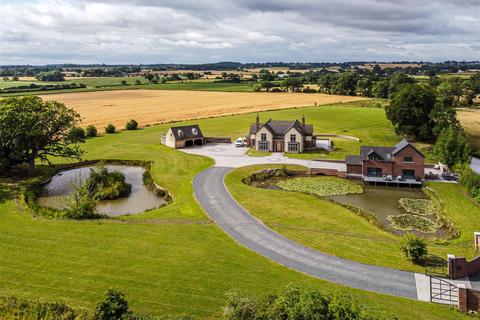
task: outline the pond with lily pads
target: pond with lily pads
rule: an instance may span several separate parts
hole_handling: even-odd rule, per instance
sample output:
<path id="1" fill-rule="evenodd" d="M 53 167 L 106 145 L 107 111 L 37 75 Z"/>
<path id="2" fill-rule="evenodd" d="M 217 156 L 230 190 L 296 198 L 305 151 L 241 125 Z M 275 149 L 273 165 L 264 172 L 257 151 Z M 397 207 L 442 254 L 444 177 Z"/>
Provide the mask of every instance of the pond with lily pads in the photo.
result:
<path id="1" fill-rule="evenodd" d="M 293 191 L 311 194 L 333 202 L 351 209 L 356 212 L 362 212 L 364 216 L 373 216 L 377 223 L 389 231 L 399 235 L 407 233 L 413 233 L 420 236 L 441 238 L 449 235 L 448 229 L 438 222 L 438 217 L 443 209 L 420 188 L 390 187 L 365 185 L 359 181 L 327 176 L 310 176 L 300 172 L 283 172 L 279 170 L 266 170 L 251 175 L 245 182 L 253 186 L 270 189 Z"/>

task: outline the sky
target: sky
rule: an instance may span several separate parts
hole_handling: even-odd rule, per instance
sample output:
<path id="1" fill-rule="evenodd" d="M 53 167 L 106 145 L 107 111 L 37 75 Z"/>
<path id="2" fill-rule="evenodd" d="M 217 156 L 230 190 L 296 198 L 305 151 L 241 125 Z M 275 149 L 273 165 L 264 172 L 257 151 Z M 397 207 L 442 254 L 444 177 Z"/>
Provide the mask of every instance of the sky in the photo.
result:
<path id="1" fill-rule="evenodd" d="M 333 62 L 356 61 L 417 61 L 480 60 L 480 0 L 299 0 L 293 1 L 271 0 L 47 0 L 0 0 L 0 65 L 13 64 L 92 63 L 120 64 L 183 63 L 205 63 L 223 61 L 254 62 Z"/>

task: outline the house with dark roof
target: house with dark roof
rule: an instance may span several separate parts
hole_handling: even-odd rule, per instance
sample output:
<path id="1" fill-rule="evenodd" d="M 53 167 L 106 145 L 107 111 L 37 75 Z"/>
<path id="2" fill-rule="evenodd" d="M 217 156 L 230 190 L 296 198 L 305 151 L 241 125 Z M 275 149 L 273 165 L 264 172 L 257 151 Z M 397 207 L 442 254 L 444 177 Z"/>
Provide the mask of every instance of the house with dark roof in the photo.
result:
<path id="1" fill-rule="evenodd" d="M 396 181 L 413 180 L 423 180 L 425 175 L 425 170 L 424 155 L 410 143 L 406 140 L 403 140 L 394 147 L 374 146 L 361 146 L 360 155 L 356 156 L 346 156 L 347 176 L 352 177 L 360 177 L 367 181 L 376 181 L 382 179 L 392 180 Z"/>
<path id="2" fill-rule="evenodd" d="M 316 143 L 316 139 L 313 135 L 313 124 L 305 124 L 305 117 L 303 116 L 301 122 L 297 120 L 289 121 L 282 121 L 269 119 L 266 123 L 261 123 L 258 114 L 255 123 L 251 124 L 248 140 L 248 145 L 258 151 L 277 152 L 282 152 L 301 153 L 310 148 L 315 147 Z"/>
<path id="3" fill-rule="evenodd" d="M 199 126 L 195 124 L 194 125 L 171 127 L 168 131 L 164 138 L 165 140 L 164 145 L 168 146 L 176 149 L 195 145 L 202 145 L 205 143 L 205 139 Z"/>

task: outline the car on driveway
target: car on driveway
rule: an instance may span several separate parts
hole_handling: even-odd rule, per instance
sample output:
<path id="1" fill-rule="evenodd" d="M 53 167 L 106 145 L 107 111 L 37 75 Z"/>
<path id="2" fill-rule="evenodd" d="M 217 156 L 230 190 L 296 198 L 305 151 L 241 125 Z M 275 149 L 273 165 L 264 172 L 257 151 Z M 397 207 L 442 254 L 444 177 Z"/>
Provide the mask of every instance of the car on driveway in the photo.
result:
<path id="1" fill-rule="evenodd" d="M 246 145 L 246 139 L 244 137 L 240 137 L 241 138 L 237 138 L 235 141 L 235 146 L 238 147 L 242 147 Z"/>

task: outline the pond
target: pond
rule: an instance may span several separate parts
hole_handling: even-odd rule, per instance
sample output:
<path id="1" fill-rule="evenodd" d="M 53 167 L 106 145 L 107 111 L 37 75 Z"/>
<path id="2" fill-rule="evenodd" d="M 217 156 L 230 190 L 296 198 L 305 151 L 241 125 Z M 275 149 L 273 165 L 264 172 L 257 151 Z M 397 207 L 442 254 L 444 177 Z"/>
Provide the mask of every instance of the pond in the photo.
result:
<path id="1" fill-rule="evenodd" d="M 322 196 L 320 197 L 348 207 L 354 207 L 366 212 L 374 215 L 380 224 L 388 227 L 394 234 L 401 235 L 407 233 L 413 233 L 420 236 L 427 237 L 434 237 L 438 238 L 450 235 L 447 228 L 440 228 L 434 232 L 424 232 L 416 230 L 404 231 L 394 227 L 388 216 L 395 216 L 404 215 L 408 213 L 400 207 L 399 200 L 403 198 L 414 199 L 430 199 L 420 188 L 393 187 L 366 185 L 362 185 L 363 189 L 363 193 L 351 193 L 339 195 L 334 195 Z M 315 177 L 294 173 L 293 176 L 287 177 L 276 176 L 267 178 L 266 180 L 249 182 L 249 184 L 256 187 L 271 189 L 282 190 L 281 185 L 285 185 L 282 181 L 301 178 L 305 179 L 316 179 Z M 340 181 L 351 181 L 348 183 L 357 183 L 352 180 L 348 180 L 337 178 L 332 178 Z M 434 221 L 436 217 L 430 217 Z"/>
<path id="2" fill-rule="evenodd" d="M 143 181 L 143 175 L 146 169 L 140 166 L 118 165 L 105 165 L 109 172 L 114 171 L 119 171 L 125 175 L 125 181 L 132 186 L 130 196 L 113 200 L 103 200 L 99 201 L 96 207 L 97 213 L 109 216 L 118 216 L 128 214 L 137 214 L 149 210 L 157 208 L 165 204 L 166 200 L 155 193 L 153 189 L 145 185 Z M 63 171 L 54 176 L 51 181 L 44 185 L 42 190 L 42 194 L 38 199 L 39 205 L 56 209 L 61 209 L 65 208 L 65 197 L 71 193 L 79 181 L 84 181 L 89 177 L 90 171 L 93 167 L 80 167 L 78 168 Z"/>

